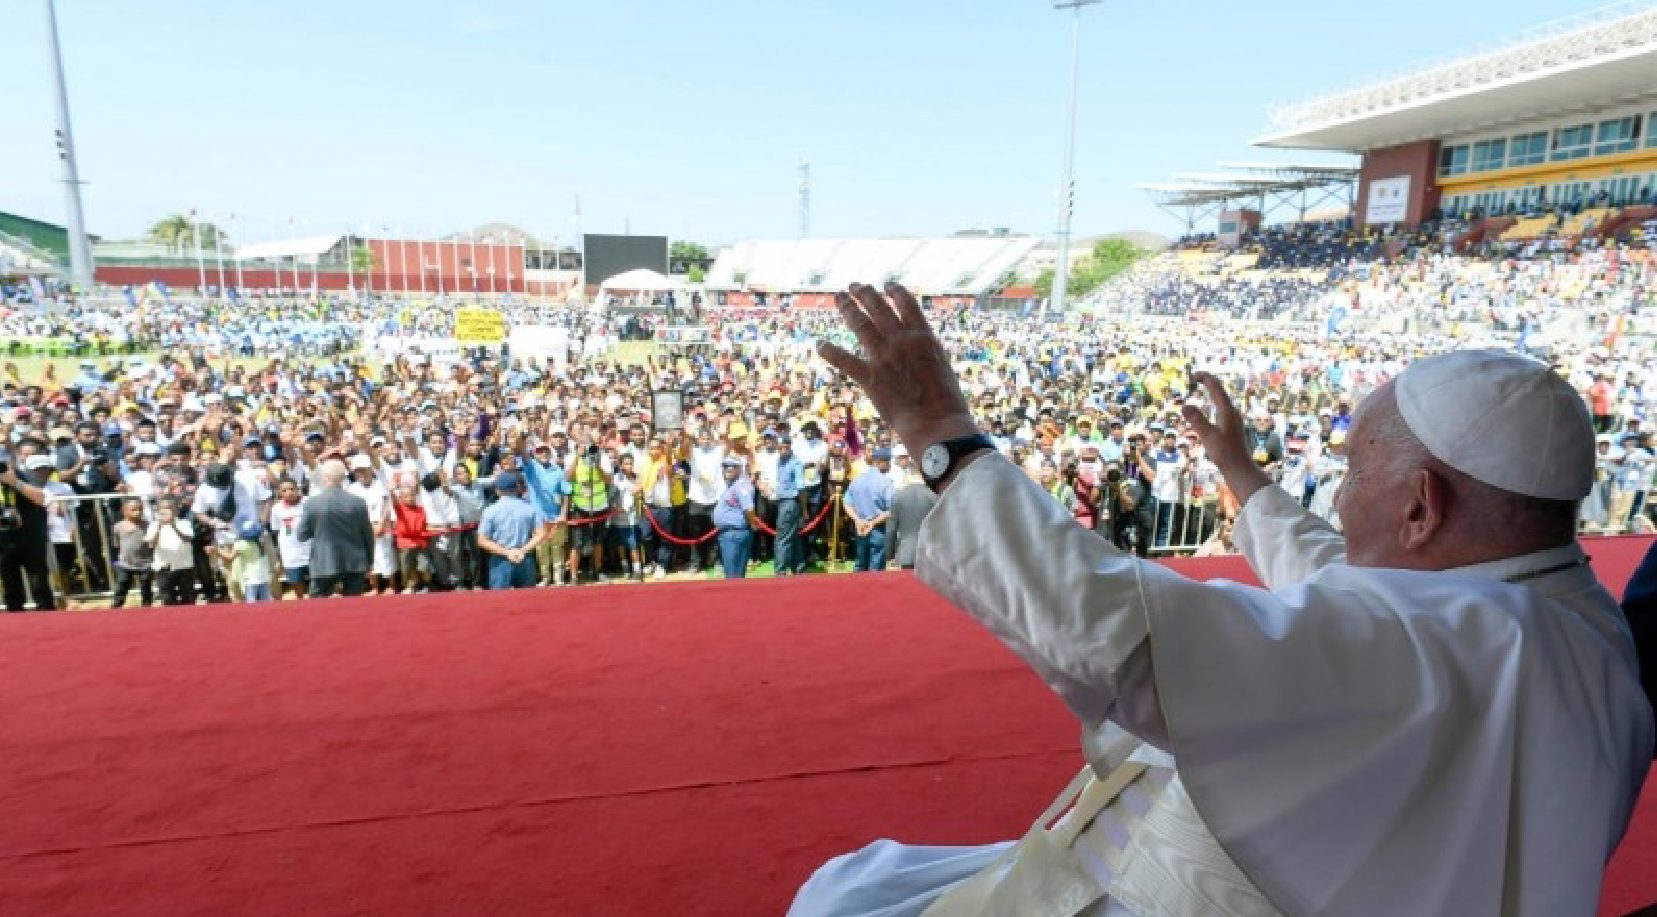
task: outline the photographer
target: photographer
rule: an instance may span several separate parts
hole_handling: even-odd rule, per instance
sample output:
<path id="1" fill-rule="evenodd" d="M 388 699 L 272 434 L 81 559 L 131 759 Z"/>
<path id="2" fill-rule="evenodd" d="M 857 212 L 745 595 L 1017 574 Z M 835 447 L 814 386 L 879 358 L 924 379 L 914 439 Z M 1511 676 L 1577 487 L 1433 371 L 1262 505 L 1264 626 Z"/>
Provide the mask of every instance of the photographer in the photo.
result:
<path id="1" fill-rule="evenodd" d="M 579 582 L 582 555 L 590 555 L 594 580 L 599 579 L 603 568 L 603 525 L 595 521 L 606 514 L 610 507 L 610 476 L 605 472 L 601 448 L 596 440 L 590 440 L 576 458 L 569 481 L 570 528 L 569 581 L 573 586 Z"/>
<path id="2" fill-rule="evenodd" d="M 1144 481 L 1137 476 L 1128 476 L 1118 464 L 1110 463 L 1107 467 L 1101 491 L 1100 507 L 1101 517 L 1100 533 L 1109 538 L 1120 550 L 1143 557 L 1148 553 L 1149 515 L 1145 510 L 1149 491 Z"/>
<path id="3" fill-rule="evenodd" d="M 3 590 L 7 612 L 24 612 L 26 598 L 32 593 L 37 610 L 50 610 L 56 607 L 50 581 L 48 521 L 46 507 L 47 497 L 43 489 L 20 477 L 8 458 L 0 463 L 0 586 Z M 55 464 L 49 456 L 31 455 L 24 459 L 25 469 L 32 474 L 48 473 Z"/>

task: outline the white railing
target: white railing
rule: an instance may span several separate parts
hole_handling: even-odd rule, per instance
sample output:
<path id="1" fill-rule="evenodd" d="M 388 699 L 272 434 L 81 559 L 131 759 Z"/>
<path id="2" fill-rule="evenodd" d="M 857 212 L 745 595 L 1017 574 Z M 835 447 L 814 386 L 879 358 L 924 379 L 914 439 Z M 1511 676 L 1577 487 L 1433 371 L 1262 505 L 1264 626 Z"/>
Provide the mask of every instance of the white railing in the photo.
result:
<path id="1" fill-rule="evenodd" d="M 1281 133 L 1302 130 L 1387 107 L 1522 76 L 1624 50 L 1657 43 L 1657 7 L 1649 0 L 1633 0 L 1541 24 L 1500 42 L 1450 59 L 1412 65 L 1363 83 L 1301 101 L 1272 107 L 1267 114 L 1273 131 Z"/>

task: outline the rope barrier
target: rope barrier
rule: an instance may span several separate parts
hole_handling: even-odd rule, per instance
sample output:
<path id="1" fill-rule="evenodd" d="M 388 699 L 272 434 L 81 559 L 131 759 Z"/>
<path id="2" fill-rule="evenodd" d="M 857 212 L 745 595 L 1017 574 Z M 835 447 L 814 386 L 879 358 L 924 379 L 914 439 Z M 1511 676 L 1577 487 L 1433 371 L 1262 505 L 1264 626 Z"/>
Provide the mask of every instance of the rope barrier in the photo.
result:
<path id="1" fill-rule="evenodd" d="M 822 523 L 832 509 L 834 500 L 826 501 L 816 517 L 806 525 L 800 528 L 796 534 L 800 536 L 808 535 Z M 776 537 L 777 532 L 763 521 L 759 519 L 758 525 L 759 530 L 770 536 Z"/>
<path id="2" fill-rule="evenodd" d="M 697 546 L 711 540 L 718 535 L 718 530 L 714 529 L 695 539 L 684 539 L 673 535 L 662 529 L 656 520 L 654 514 L 647 510 L 644 514 L 659 537 L 671 544 L 682 546 Z"/>

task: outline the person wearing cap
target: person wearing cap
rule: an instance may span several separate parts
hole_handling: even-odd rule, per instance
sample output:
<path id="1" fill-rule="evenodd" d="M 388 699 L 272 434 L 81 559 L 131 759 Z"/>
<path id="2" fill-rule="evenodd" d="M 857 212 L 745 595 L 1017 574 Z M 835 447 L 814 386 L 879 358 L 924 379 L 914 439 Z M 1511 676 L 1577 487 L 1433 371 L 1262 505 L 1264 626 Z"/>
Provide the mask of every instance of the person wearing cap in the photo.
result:
<path id="1" fill-rule="evenodd" d="M 345 486 L 345 490 L 363 501 L 368 512 L 374 537 L 370 565 L 365 570 L 369 578 L 368 586 L 377 593 L 384 593 L 392 589 L 394 577 L 398 571 L 393 532 L 394 522 L 390 491 L 377 475 L 374 460 L 367 454 L 359 452 L 349 458 L 350 483 Z"/>
<path id="2" fill-rule="evenodd" d="M 537 510 L 522 498 L 525 483 L 520 473 L 508 471 L 498 475 L 494 485 L 499 498 L 483 512 L 478 531 L 478 545 L 484 555 L 488 588 L 492 590 L 519 589 L 535 587 L 537 580 L 535 549 L 547 534 Z"/>
<path id="3" fill-rule="evenodd" d="M 801 889 L 792 917 L 878 913 L 893 893 L 941 913 L 979 913 L 966 898 L 1003 892 L 1001 913 L 1074 913 L 1088 905 L 1182 915 L 1184 889 L 1224 889 L 1224 912 L 1359 917 L 1407 914 L 1557 915 L 1594 913 L 1606 864 L 1625 831 L 1653 756 L 1653 711 L 1641 685 L 1629 626 L 1576 540 L 1576 509 L 1594 481 L 1593 422 L 1576 390 L 1544 365 L 1505 351 L 1461 351 L 1414 361 L 1361 403 L 1347 439 L 1350 469 L 1338 499 L 1345 534 L 1331 529 L 1273 483 L 1254 459 L 1245 421 L 1216 377 L 1198 373 L 1211 414 L 1194 404 L 1183 412 L 1243 506 L 1233 539 L 1266 588 L 1199 582 L 1123 554 L 1081 528 L 980 439 L 950 364 L 912 297 L 894 284 L 885 296 L 860 285 L 837 302 L 865 357 L 823 342 L 820 355 L 862 385 L 911 449 L 929 450 L 928 479 L 943 494 L 923 534 L 916 576 L 1003 638 L 1081 719 L 1087 767 L 1055 805 L 1073 829 L 1006 848 L 907 848 L 890 843 L 831 862 Z M 1178 883 L 1157 879 L 1177 862 Z"/>
<path id="4" fill-rule="evenodd" d="M 717 538 L 720 558 L 725 578 L 745 578 L 750 555 L 753 529 L 757 527 L 758 520 L 755 510 L 755 489 L 742 459 L 734 456 L 723 459 L 721 465 L 724 487 L 711 512 L 711 522 L 718 533 Z"/>
<path id="5" fill-rule="evenodd" d="M 872 453 L 872 463 L 861 471 L 848 487 L 844 496 L 844 507 L 853 524 L 854 540 L 854 572 L 879 572 L 886 568 L 886 522 L 890 514 L 894 488 L 888 473 L 891 463 L 891 450 L 880 448 Z"/>
<path id="6" fill-rule="evenodd" d="M 345 462 L 331 458 L 319 465 L 317 482 L 320 489 L 308 496 L 301 506 L 295 539 L 309 544 L 308 566 L 309 596 L 313 598 L 332 596 L 337 588 L 347 596 L 363 595 L 367 587 L 367 576 L 375 554 L 377 535 L 367 502 L 360 496 L 347 490 L 345 484 L 348 471 Z"/>

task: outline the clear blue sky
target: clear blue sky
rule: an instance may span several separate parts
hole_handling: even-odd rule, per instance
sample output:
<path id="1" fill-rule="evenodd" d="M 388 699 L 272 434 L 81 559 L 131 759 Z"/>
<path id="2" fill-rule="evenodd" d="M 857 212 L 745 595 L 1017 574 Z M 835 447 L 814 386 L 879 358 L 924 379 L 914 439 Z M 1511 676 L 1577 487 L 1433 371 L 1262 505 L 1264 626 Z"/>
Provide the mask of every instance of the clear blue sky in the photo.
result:
<path id="1" fill-rule="evenodd" d="M 811 160 L 813 236 L 932 234 L 990 224 L 1046 234 L 1054 221 L 1070 20 L 1043 0 L 713 0 L 701 4 L 651 0 L 350 0 L 58 0 L 90 231 L 110 237 L 133 235 L 164 214 L 193 207 L 208 215 L 238 214 L 232 234 L 249 241 L 292 234 L 389 227 L 450 233 L 498 218 L 548 237 L 571 238 L 578 195 L 586 231 L 656 232 L 713 243 L 795 235 L 797 162 Z M 1582 8 L 1541 0 L 1399 0 L 1381 7 L 1312 0 L 1158 3 L 1109 0 L 1084 12 L 1076 232 L 1180 229 L 1132 186 L 1228 159 L 1272 159 L 1248 144 L 1267 124 L 1267 107 L 1351 84 L 1413 62 L 1465 51 Z M 7 130 L 0 148 L 0 208 L 62 220 L 41 1 L 13 0 L 0 8 L 0 107 Z"/>

